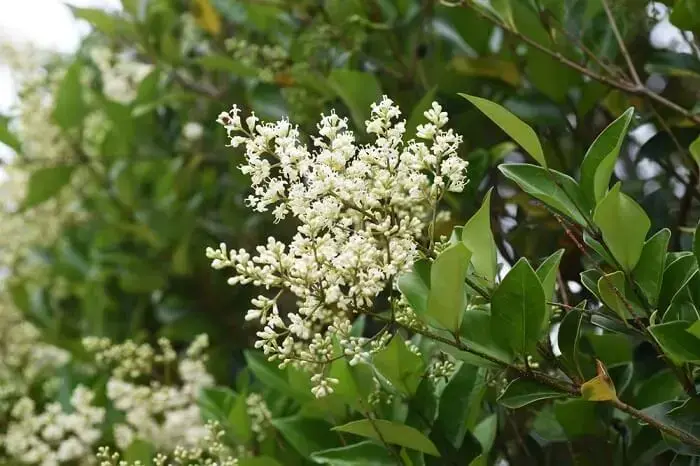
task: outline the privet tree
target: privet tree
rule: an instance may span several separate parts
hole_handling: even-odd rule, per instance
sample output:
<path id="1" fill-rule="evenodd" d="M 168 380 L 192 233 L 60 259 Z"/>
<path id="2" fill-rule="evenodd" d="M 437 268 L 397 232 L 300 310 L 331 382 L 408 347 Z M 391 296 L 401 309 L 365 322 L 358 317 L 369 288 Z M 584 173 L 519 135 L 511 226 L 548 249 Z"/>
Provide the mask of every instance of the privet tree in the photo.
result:
<path id="1" fill-rule="evenodd" d="M 379 464 L 693 464 L 698 454 L 699 275 L 698 270 L 698 58 L 696 5 L 689 0 L 663 2 L 591 0 L 472 2 L 329 0 L 324 2 L 123 0 L 120 12 L 73 8 L 93 29 L 73 57 L 2 46 L 20 86 L 20 102 L 0 123 L 0 140 L 16 153 L 6 163 L 0 308 L 0 458 L 2 464 L 217 464 L 224 465 Z M 684 31 L 673 44 L 658 44 L 657 31 L 669 22 Z"/>

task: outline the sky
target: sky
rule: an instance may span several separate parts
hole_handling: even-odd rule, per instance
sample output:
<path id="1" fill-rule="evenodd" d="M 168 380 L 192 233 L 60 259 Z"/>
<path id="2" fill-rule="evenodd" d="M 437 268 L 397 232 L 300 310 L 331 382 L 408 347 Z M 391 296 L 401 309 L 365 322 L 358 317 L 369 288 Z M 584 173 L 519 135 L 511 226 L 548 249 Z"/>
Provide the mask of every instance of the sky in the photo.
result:
<path id="1" fill-rule="evenodd" d="M 88 30 L 87 24 L 75 20 L 66 4 L 83 7 L 119 8 L 120 0 L 39 0 L 0 0 L 0 40 L 8 40 L 15 43 L 31 42 L 41 48 L 60 51 L 69 53 L 77 47 L 80 39 Z M 7 110 L 15 98 L 15 92 L 7 70 L 0 57 L 0 114 Z"/>

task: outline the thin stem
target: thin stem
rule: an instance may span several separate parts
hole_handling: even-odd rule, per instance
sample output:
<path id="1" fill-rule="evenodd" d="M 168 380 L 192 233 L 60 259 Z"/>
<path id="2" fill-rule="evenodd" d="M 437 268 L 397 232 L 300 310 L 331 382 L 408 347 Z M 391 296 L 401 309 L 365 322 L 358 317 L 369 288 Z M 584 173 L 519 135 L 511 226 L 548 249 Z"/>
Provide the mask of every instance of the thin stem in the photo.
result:
<path id="1" fill-rule="evenodd" d="M 621 52 L 624 58 L 633 81 L 639 88 L 643 87 L 643 84 L 637 72 L 628 50 L 624 42 L 624 40 L 618 28 L 610 7 L 607 0 L 601 0 L 604 9 Z"/>

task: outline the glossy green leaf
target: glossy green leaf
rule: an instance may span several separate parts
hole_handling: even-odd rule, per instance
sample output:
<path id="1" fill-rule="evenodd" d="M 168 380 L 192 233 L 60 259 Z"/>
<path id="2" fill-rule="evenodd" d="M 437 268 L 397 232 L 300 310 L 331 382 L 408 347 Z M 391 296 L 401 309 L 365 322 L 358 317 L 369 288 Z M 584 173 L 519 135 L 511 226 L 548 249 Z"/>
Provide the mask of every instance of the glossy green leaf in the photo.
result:
<path id="1" fill-rule="evenodd" d="M 31 174 L 22 207 L 23 209 L 27 209 L 35 207 L 52 198 L 59 194 L 62 189 L 69 184 L 76 167 L 73 165 L 57 165 L 38 169 Z"/>
<path id="2" fill-rule="evenodd" d="M 592 361 L 589 356 L 581 351 L 580 346 L 581 334 L 584 321 L 584 314 L 583 309 L 572 309 L 567 312 L 562 321 L 558 330 L 557 339 L 562 358 L 567 367 L 582 380 L 592 377 L 595 373 L 595 369 Z"/>
<path id="3" fill-rule="evenodd" d="M 590 202 L 597 203 L 604 197 L 609 184 L 612 173 L 622 145 L 625 139 L 629 125 L 634 115 L 634 109 L 630 107 L 627 111 L 609 125 L 596 139 L 587 151 L 581 166 L 581 188 L 584 194 Z"/>
<path id="4" fill-rule="evenodd" d="M 478 97 L 460 93 L 459 95 L 465 98 L 473 104 L 505 132 L 519 145 L 528 153 L 542 166 L 546 168 L 547 164 L 541 144 L 534 130 L 528 125 L 502 106 L 494 102 Z"/>
<path id="5" fill-rule="evenodd" d="M 542 323 L 546 313 L 545 296 L 541 284 L 536 274 L 525 258 L 519 260 L 508 273 L 492 296 L 491 311 L 491 322 L 492 336 L 504 346 L 510 348 L 522 357 L 532 354 L 542 332 Z"/>
<path id="6" fill-rule="evenodd" d="M 392 383 L 396 389 L 407 395 L 411 395 L 415 393 L 421 379 L 425 367 L 422 358 L 411 351 L 407 348 L 401 335 L 395 335 L 387 346 L 373 357 L 374 366 Z"/>
<path id="7" fill-rule="evenodd" d="M 694 275 L 698 273 L 698 264 L 696 259 L 693 254 L 686 253 L 674 260 L 668 256 L 666 260 L 666 267 L 664 271 L 658 303 L 658 310 L 662 313 L 669 307 L 674 299 L 690 282 Z"/>
<path id="8" fill-rule="evenodd" d="M 683 321 L 675 321 L 666 323 L 649 326 L 649 331 L 667 356 L 672 360 L 678 364 L 687 362 L 700 363 L 700 339 L 688 331 L 693 322 Z"/>
<path id="9" fill-rule="evenodd" d="M 661 230 L 645 242 L 640 258 L 632 273 L 634 280 L 639 286 L 649 302 L 652 306 L 656 305 L 661 287 L 667 249 L 671 233 L 669 229 L 666 228 Z"/>
<path id="10" fill-rule="evenodd" d="M 380 85 L 376 78 L 370 73 L 343 69 L 334 69 L 329 76 L 329 84 L 331 87 L 342 100 L 349 110 L 356 127 L 361 128 L 365 128 L 365 121 L 369 119 L 370 115 L 370 107 L 372 103 L 376 102 L 380 99 L 382 94 Z"/>
<path id="11" fill-rule="evenodd" d="M 432 441 L 422 433 L 414 428 L 403 424 L 381 419 L 371 420 L 367 419 L 363 419 L 332 428 L 334 431 L 345 432 L 381 441 L 383 439 L 386 443 L 401 446 L 426 453 L 433 456 L 440 456 L 439 452 Z"/>
<path id="12" fill-rule="evenodd" d="M 430 276 L 431 262 L 425 259 L 422 259 L 415 262 L 411 271 L 403 274 L 397 279 L 397 286 L 416 314 L 420 316 L 425 316 L 428 311 L 428 299 L 430 288 Z"/>
<path id="13" fill-rule="evenodd" d="M 471 260 L 476 274 L 483 278 L 490 283 L 494 283 L 497 272 L 497 250 L 491 226 L 491 217 L 490 206 L 491 190 L 486 195 L 484 201 L 478 211 L 467 221 L 462 230 L 462 241 L 470 252 L 472 250 Z"/>
<path id="14" fill-rule="evenodd" d="M 631 339 L 624 335 L 608 333 L 604 334 L 597 334 L 591 333 L 586 335 L 586 339 L 592 348 L 596 358 L 602 361 L 606 367 L 612 368 L 619 365 L 631 363 L 633 357 L 633 345 Z"/>
<path id="15" fill-rule="evenodd" d="M 511 362 L 514 358 L 509 346 L 501 344 L 492 337 L 492 327 L 491 322 L 492 318 L 489 312 L 481 309 L 470 309 L 465 312 L 460 332 L 460 336 L 461 340 L 472 348 L 504 362 Z M 486 367 L 492 367 L 493 363 L 473 355 L 474 354 L 459 351 L 450 346 L 445 346 L 443 350 L 449 352 L 458 358 L 472 364 L 477 364 Z"/>
<path id="16" fill-rule="evenodd" d="M 461 243 L 456 243 L 440 253 L 433 263 L 431 269 L 430 280 L 431 286 L 428 298 L 428 310 L 427 315 L 448 330 L 459 330 L 466 304 L 465 281 L 470 260 L 472 253 Z"/>
<path id="17" fill-rule="evenodd" d="M 635 407 L 642 409 L 676 397 L 683 393 L 683 389 L 675 373 L 670 369 L 665 369 L 656 373 L 641 383 L 635 396 Z"/>
<path id="18" fill-rule="evenodd" d="M 542 400 L 567 397 L 568 395 L 564 392 L 559 391 L 530 379 L 526 379 L 518 378 L 509 383 L 505 390 L 498 398 L 499 403 L 511 409 L 516 409 Z"/>
<path id="19" fill-rule="evenodd" d="M 625 293 L 625 277 L 623 272 L 618 271 L 601 277 L 598 282 L 598 291 L 603 303 L 611 309 L 623 320 L 631 319 L 633 316 L 628 307 L 632 307 Z"/>
<path id="20" fill-rule="evenodd" d="M 300 454 L 306 458 L 310 458 L 312 453 L 340 446 L 340 439 L 332 430 L 329 424 L 321 420 L 304 418 L 297 416 L 291 416 L 291 417 L 272 419 L 272 425 L 279 431 L 286 441 L 294 447 Z"/>
<path id="21" fill-rule="evenodd" d="M 632 271 L 640 259 L 646 236 L 652 224 L 642 208 L 631 198 L 620 191 L 620 183 L 617 183 L 597 205 L 595 211 L 593 220 L 600 229 L 605 243 L 614 257 L 626 272 Z"/>
<path id="22" fill-rule="evenodd" d="M 326 464 L 334 466 L 392 466 L 396 464 L 395 457 L 380 444 L 370 441 L 364 441 L 362 442 L 341 447 L 316 452 L 311 455 L 311 459 L 319 464 Z"/>
<path id="23" fill-rule="evenodd" d="M 577 223 L 583 225 L 587 223 L 585 213 L 586 209 L 586 203 L 576 182 L 569 176 L 553 170 L 547 170 L 531 164 L 508 163 L 501 164 L 498 168 L 505 176 L 513 181 L 524 191 L 555 210 L 565 215 Z"/>

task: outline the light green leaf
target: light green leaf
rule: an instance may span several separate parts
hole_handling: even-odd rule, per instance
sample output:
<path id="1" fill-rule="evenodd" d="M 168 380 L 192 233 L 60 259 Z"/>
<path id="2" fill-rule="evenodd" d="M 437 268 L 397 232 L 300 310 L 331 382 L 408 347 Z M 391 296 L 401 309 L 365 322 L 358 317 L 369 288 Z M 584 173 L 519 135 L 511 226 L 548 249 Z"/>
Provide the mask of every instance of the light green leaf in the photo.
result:
<path id="1" fill-rule="evenodd" d="M 67 69 L 56 93 L 54 107 L 52 117 L 57 124 L 64 129 L 68 129 L 79 125 L 87 112 L 87 108 L 83 94 L 83 86 L 81 80 L 82 69 L 83 65 L 79 60 L 75 60 Z"/>
<path id="2" fill-rule="evenodd" d="M 139 462 L 144 466 L 149 466 L 153 464 L 153 458 L 156 452 L 156 451 L 153 445 L 136 437 L 125 450 L 123 453 L 123 460 L 130 463 L 135 462 Z"/>
<path id="3" fill-rule="evenodd" d="M 596 139 L 587 151 L 581 166 L 581 187 L 584 194 L 590 202 L 595 203 L 599 202 L 605 194 L 619 153 L 626 136 L 629 125 L 634 115 L 634 109 L 630 107 L 627 111 L 608 126 Z"/>
<path id="4" fill-rule="evenodd" d="M 635 281 L 639 286 L 652 306 L 656 306 L 661 287 L 667 249 L 671 233 L 669 229 L 664 228 L 657 233 L 645 242 L 639 261 L 633 270 L 632 275 Z"/>
<path id="5" fill-rule="evenodd" d="M 319 464 L 326 464 L 334 466 L 391 466 L 395 465 L 396 461 L 392 455 L 387 449 L 380 445 L 371 441 L 364 441 L 359 443 L 337 448 L 315 452 L 311 455 L 311 459 Z"/>
<path id="6" fill-rule="evenodd" d="M 408 302 L 411 307 L 418 316 L 425 316 L 428 311 L 428 299 L 430 287 L 430 274 L 431 262 L 425 259 L 422 259 L 415 262 L 411 271 L 403 274 L 397 279 L 397 286 Z"/>
<path id="7" fill-rule="evenodd" d="M 414 394 L 419 385 L 425 367 L 422 358 L 411 351 L 407 348 L 402 336 L 397 334 L 393 336 L 391 342 L 382 350 L 373 357 L 374 366 L 389 380 L 396 389 L 409 396 Z"/>
<path id="8" fill-rule="evenodd" d="M 467 221 L 462 230 L 462 241 L 469 251 L 472 251 L 471 262 L 477 275 L 485 279 L 489 283 L 493 284 L 497 273 L 497 250 L 491 226 L 490 207 L 491 189 L 485 196 L 484 201 L 478 211 Z"/>
<path id="9" fill-rule="evenodd" d="M 566 393 L 559 391 L 530 379 L 518 378 L 509 383 L 505 390 L 498 398 L 499 403 L 511 409 L 516 409 L 538 401 L 549 399 L 568 397 Z"/>
<path id="10" fill-rule="evenodd" d="M 471 253 L 464 244 L 460 242 L 453 245 L 441 252 L 432 264 L 430 278 L 431 287 L 428 298 L 427 315 L 448 330 L 459 330 L 466 304 L 465 283 Z"/>
<path id="11" fill-rule="evenodd" d="M 22 207 L 24 209 L 29 209 L 41 204 L 57 195 L 65 186 L 69 184 L 73 173 L 76 167 L 73 165 L 57 165 L 49 167 L 39 168 L 31 174 Z"/>
<path id="12" fill-rule="evenodd" d="M 309 458 L 313 452 L 339 447 L 340 442 L 338 436 L 332 432 L 331 426 L 322 420 L 303 418 L 297 415 L 289 417 L 276 419 L 272 419 L 272 424 L 293 447 L 305 458 Z"/>
<path id="13" fill-rule="evenodd" d="M 20 152 L 21 146 L 20 140 L 11 132 L 8 126 L 9 122 L 9 118 L 0 115 L 0 144 L 4 144 L 11 148 L 14 152 Z"/>
<path id="14" fill-rule="evenodd" d="M 490 451 L 494 443 L 497 431 L 498 419 L 497 415 L 494 413 L 482 420 L 473 430 L 473 435 L 478 441 L 484 453 Z"/>
<path id="15" fill-rule="evenodd" d="M 649 331 L 667 356 L 677 364 L 689 362 L 696 363 L 700 363 L 700 339 L 688 331 L 691 328 L 692 322 L 686 321 L 675 321 L 656 325 L 649 326 Z"/>
<path id="16" fill-rule="evenodd" d="M 461 93 L 459 95 L 465 98 L 473 104 L 505 132 L 541 165 L 546 168 L 547 164 L 541 144 L 534 130 L 508 110 L 496 103 L 482 98 Z"/>
<path id="17" fill-rule="evenodd" d="M 423 113 L 430 109 L 436 95 L 437 87 L 433 87 L 428 91 L 414 107 L 406 124 L 406 129 L 405 134 L 409 137 L 415 137 L 417 126 L 426 122 L 427 121 Z"/>
<path id="18" fill-rule="evenodd" d="M 506 177 L 512 180 L 527 193 L 581 225 L 587 225 L 586 217 L 584 213 L 587 209 L 586 203 L 576 182 L 569 176 L 553 170 L 548 170 L 529 164 L 507 163 L 509 164 L 501 164 L 498 168 Z"/>
<path id="19" fill-rule="evenodd" d="M 491 311 L 491 332 L 494 339 L 504 346 L 512 349 L 523 358 L 533 353 L 536 344 L 542 332 L 542 325 L 545 315 L 545 295 L 538 277 L 526 259 L 521 258 L 508 273 L 492 296 Z"/>
<path id="20" fill-rule="evenodd" d="M 82 19 L 88 22 L 93 27 L 106 35 L 113 36 L 117 34 L 120 30 L 124 30 L 129 25 L 123 19 L 117 16 L 110 14 L 103 9 L 97 8 L 84 8 L 69 6 L 75 18 Z"/>
<path id="21" fill-rule="evenodd" d="M 700 136 L 694 140 L 689 147 L 689 151 L 698 166 L 699 169 L 700 167 Z"/>
<path id="22" fill-rule="evenodd" d="M 626 305 L 630 302 L 626 299 L 625 287 L 625 277 L 623 272 L 618 271 L 613 273 L 602 276 L 598 281 L 598 291 L 603 303 L 616 313 L 623 320 L 634 318 Z"/>
<path id="23" fill-rule="evenodd" d="M 331 73 L 329 79 L 329 85 L 343 101 L 350 111 L 353 120 L 357 128 L 365 128 L 365 121 L 369 119 L 371 110 L 371 104 L 379 100 L 382 94 L 380 85 L 376 78 L 371 73 L 356 71 L 345 69 L 334 69 Z"/>
<path id="24" fill-rule="evenodd" d="M 695 336 L 695 337 L 700 339 L 700 320 L 695 322 L 686 330 L 690 333 Z"/>
<path id="25" fill-rule="evenodd" d="M 378 440 L 382 439 L 387 443 L 401 446 L 426 453 L 433 456 L 440 456 L 439 452 L 431 440 L 419 431 L 412 427 L 386 420 L 377 419 L 372 421 L 368 419 L 361 419 L 363 420 L 354 421 L 341 426 L 334 427 L 333 430 L 341 432 L 345 432 Z"/>
<path id="26" fill-rule="evenodd" d="M 620 183 L 617 183 L 597 205 L 594 214 L 594 222 L 600 229 L 605 243 L 625 272 L 632 271 L 640 259 L 646 236 L 651 226 L 650 220 L 642 208 L 631 198 L 620 191 Z"/>

